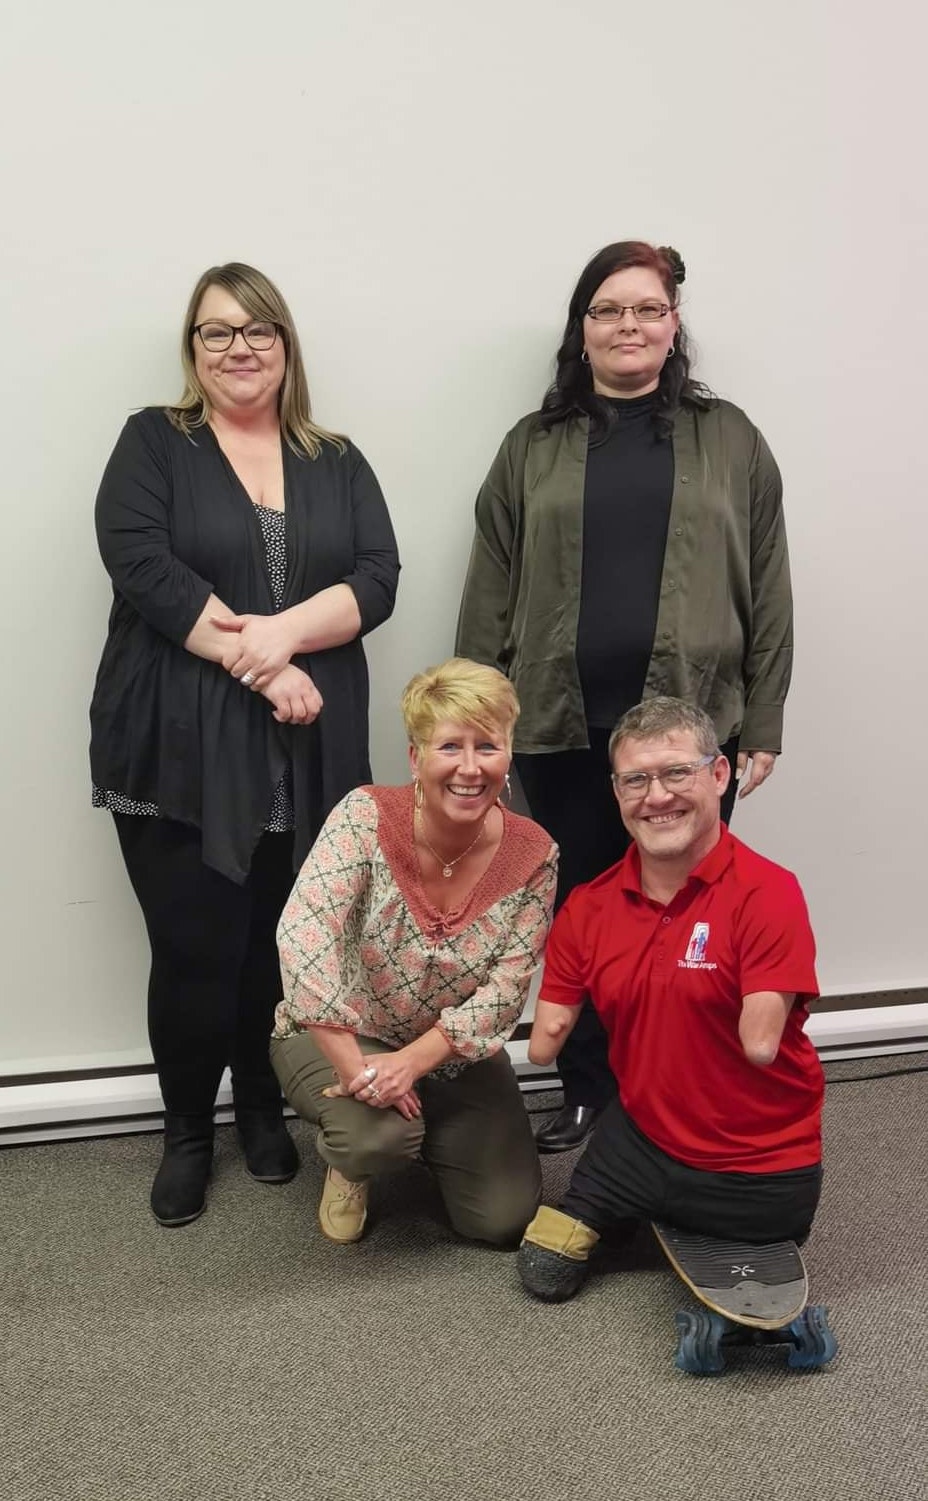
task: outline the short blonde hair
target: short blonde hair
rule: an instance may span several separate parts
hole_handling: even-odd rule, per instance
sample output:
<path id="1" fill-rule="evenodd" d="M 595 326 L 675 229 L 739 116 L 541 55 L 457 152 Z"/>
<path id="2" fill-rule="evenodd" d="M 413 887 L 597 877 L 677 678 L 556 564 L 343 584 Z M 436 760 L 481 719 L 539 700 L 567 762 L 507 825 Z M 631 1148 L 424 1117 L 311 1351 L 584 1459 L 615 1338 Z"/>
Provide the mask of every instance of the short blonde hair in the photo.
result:
<path id="1" fill-rule="evenodd" d="M 286 366 L 278 403 L 281 431 L 289 447 L 301 457 L 317 458 L 325 441 L 345 452 L 344 438 L 323 428 L 312 420 L 309 392 L 298 335 L 288 306 L 276 286 L 261 272 L 246 264 L 235 262 L 209 268 L 197 280 L 186 311 L 181 340 L 181 360 L 185 381 L 185 388 L 179 401 L 165 410 L 173 425 L 187 436 L 208 422 L 211 414 L 210 404 L 197 376 L 192 347 L 196 312 L 208 287 L 218 286 L 230 293 L 253 319 L 277 323 L 286 354 Z"/>
<path id="2" fill-rule="evenodd" d="M 520 709 L 518 698 L 510 681 L 498 670 L 461 657 L 454 657 L 438 666 L 431 667 L 413 677 L 404 690 L 401 701 L 402 714 L 409 742 L 419 751 L 425 746 L 439 724 L 445 721 L 474 726 L 489 733 L 503 731 L 509 744 Z"/>

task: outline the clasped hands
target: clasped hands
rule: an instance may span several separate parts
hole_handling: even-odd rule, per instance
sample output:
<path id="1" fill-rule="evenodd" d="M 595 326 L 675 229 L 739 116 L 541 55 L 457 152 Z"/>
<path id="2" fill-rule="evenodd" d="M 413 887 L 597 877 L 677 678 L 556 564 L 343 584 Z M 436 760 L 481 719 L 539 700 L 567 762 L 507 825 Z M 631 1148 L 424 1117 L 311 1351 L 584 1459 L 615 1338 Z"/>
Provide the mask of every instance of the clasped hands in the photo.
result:
<path id="1" fill-rule="evenodd" d="M 348 1097 L 352 1096 L 362 1103 L 378 1109 L 395 1108 L 407 1121 L 421 1116 L 421 1103 L 414 1087 L 414 1071 L 399 1053 L 393 1054 L 373 1054 L 358 1073 L 345 1084 L 340 1080 L 322 1091 L 326 1098 Z"/>
<path id="2" fill-rule="evenodd" d="M 280 617 L 245 614 L 224 618 L 212 616 L 210 624 L 230 636 L 229 648 L 222 658 L 222 666 L 249 690 L 263 694 L 273 705 L 275 719 L 279 722 L 308 724 L 316 719 L 323 706 L 323 700 L 309 674 L 291 662 L 296 646 L 286 620 Z"/>

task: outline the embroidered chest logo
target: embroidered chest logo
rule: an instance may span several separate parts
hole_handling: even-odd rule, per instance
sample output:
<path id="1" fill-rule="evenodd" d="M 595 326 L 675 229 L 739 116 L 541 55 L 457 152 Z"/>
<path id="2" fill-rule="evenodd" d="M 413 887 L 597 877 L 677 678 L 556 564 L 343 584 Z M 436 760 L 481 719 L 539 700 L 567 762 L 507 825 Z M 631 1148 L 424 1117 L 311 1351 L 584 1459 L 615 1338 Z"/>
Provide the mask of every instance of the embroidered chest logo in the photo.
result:
<path id="1" fill-rule="evenodd" d="M 685 953 L 684 959 L 677 959 L 678 967 L 690 969 L 702 969 L 713 970 L 717 969 L 717 964 L 706 959 L 710 933 L 710 925 L 706 922 L 695 922 Z"/>

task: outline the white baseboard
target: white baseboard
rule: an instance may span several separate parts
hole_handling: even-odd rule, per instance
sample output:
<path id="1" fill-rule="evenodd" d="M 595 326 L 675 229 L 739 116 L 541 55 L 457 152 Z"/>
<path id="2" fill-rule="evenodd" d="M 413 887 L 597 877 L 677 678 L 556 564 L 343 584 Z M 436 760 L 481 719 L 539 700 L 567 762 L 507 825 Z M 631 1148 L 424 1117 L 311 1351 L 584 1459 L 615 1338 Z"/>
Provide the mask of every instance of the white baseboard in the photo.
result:
<path id="1" fill-rule="evenodd" d="M 46 1141 L 161 1130 L 163 1122 L 163 1104 L 154 1072 L 21 1085 L 10 1084 L 0 1089 L 0 1146 L 24 1145 Z M 820 1013 L 811 1017 L 807 1029 L 824 1062 L 836 1058 L 858 1058 L 928 1050 L 928 1004 L 914 1004 Z M 512 1042 L 508 1049 L 524 1092 L 560 1087 L 553 1069 L 538 1069 L 527 1061 L 527 1042 Z M 231 1119 L 231 1087 L 227 1072 L 221 1084 L 217 1102 L 217 1120 L 222 1123 Z"/>

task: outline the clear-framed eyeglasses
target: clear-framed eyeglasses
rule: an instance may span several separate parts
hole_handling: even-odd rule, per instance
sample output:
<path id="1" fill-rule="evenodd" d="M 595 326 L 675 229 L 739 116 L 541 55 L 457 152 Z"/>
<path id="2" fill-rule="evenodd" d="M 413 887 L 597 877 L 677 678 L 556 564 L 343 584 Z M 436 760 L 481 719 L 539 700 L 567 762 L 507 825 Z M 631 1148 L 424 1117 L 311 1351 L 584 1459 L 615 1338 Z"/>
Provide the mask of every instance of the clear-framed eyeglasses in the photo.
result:
<path id="1" fill-rule="evenodd" d="M 279 327 L 275 322 L 265 321 L 253 321 L 243 325 L 234 325 L 214 320 L 208 320 L 194 327 L 193 332 L 198 335 L 204 347 L 211 352 L 223 352 L 229 349 L 234 342 L 236 335 L 241 334 L 244 343 L 251 349 L 257 352 L 265 351 L 273 347 L 278 337 Z"/>
<path id="2" fill-rule="evenodd" d="M 626 311 L 630 311 L 638 322 L 656 322 L 667 316 L 671 310 L 670 305 L 663 302 L 648 300 L 637 304 L 623 305 L 606 301 L 594 304 L 587 309 L 587 316 L 595 321 L 608 323 L 621 321 Z"/>
<path id="3" fill-rule="evenodd" d="M 695 762 L 675 765 L 664 768 L 658 772 L 647 772 L 643 770 L 624 773 L 613 773 L 611 779 L 620 798 L 624 801 L 639 801 L 649 794 L 652 782 L 657 781 L 667 793 L 684 792 L 691 789 L 699 772 L 714 762 L 720 753 L 716 751 L 704 756 Z"/>

